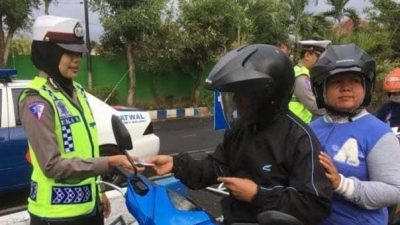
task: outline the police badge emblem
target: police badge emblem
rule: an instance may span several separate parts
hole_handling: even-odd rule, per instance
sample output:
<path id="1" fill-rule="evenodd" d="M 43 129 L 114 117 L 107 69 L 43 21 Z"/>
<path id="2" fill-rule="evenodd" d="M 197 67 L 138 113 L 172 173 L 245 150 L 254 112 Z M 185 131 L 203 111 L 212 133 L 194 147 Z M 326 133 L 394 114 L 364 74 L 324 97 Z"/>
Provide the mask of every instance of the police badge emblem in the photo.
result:
<path id="1" fill-rule="evenodd" d="M 55 104 L 59 113 L 60 118 L 66 118 L 71 117 L 71 115 L 62 101 L 56 101 L 56 103 Z"/>
<path id="2" fill-rule="evenodd" d="M 84 35 L 83 31 L 83 27 L 82 26 L 79 22 L 75 25 L 74 30 L 74 34 L 77 38 L 82 39 Z"/>

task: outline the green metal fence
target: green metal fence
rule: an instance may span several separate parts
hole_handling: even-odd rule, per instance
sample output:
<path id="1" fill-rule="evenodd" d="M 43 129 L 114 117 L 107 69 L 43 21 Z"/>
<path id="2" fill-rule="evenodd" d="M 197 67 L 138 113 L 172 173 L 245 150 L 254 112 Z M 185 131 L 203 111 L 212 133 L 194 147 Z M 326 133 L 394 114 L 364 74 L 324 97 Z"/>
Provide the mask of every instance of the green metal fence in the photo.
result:
<path id="1" fill-rule="evenodd" d="M 147 106 L 156 107 L 156 97 L 160 100 L 165 102 L 176 101 L 182 101 L 190 98 L 194 88 L 194 78 L 180 71 L 166 71 L 162 74 L 153 74 L 142 69 L 140 62 L 136 64 L 136 73 L 137 79 L 135 100 L 139 106 Z M 104 56 L 92 56 L 93 87 L 114 87 L 123 76 L 126 75 L 116 89 L 117 95 L 118 104 L 125 104 L 129 85 L 129 79 L 127 74 L 128 66 L 125 58 L 120 56 L 102 57 Z M 8 67 L 16 68 L 18 72 L 18 79 L 32 79 L 38 72 L 31 62 L 30 56 L 20 56 L 10 57 L 8 61 Z M 83 57 L 79 74 L 76 80 L 87 88 L 87 74 L 86 57 Z"/>

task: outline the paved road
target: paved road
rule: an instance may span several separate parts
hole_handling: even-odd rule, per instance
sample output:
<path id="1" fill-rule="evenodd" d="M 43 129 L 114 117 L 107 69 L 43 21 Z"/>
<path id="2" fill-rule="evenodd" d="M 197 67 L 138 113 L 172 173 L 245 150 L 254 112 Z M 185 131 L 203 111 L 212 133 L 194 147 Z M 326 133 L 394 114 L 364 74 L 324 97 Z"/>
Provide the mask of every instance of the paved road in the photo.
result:
<path id="1" fill-rule="evenodd" d="M 175 154 L 181 152 L 190 152 L 196 158 L 204 157 L 207 153 L 212 152 L 217 144 L 222 140 L 223 134 L 222 132 L 213 131 L 213 123 L 212 118 L 188 118 L 186 119 L 179 119 L 155 122 L 153 125 L 154 133 L 160 137 L 161 146 L 160 151 L 161 154 Z M 28 190 L 25 191 L 13 192 L 6 195 L 0 196 L 0 214 L 6 214 L 10 209 L 15 210 L 17 208 L 21 209 L 25 208 Z M 189 196 L 193 201 L 197 203 L 202 207 L 210 211 L 213 216 L 217 216 L 220 214 L 218 201 L 219 197 L 206 191 L 191 191 Z"/>
<path id="2" fill-rule="evenodd" d="M 180 119 L 157 122 L 153 124 L 154 133 L 159 136 L 161 145 L 160 150 L 160 154 L 168 154 L 180 152 L 207 151 L 213 151 L 216 145 L 222 140 L 223 136 L 223 132 L 213 130 L 213 121 L 211 117 L 207 118 L 194 118 Z"/>

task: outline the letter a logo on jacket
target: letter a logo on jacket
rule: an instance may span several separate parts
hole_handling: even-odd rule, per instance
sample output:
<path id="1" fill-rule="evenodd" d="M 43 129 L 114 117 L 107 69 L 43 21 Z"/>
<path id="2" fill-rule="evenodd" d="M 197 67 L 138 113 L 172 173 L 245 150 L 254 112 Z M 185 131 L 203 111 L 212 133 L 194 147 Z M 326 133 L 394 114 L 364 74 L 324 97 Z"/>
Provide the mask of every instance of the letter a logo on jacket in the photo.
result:
<path id="1" fill-rule="evenodd" d="M 342 146 L 341 149 L 339 149 L 338 153 L 334 156 L 334 160 L 340 162 L 345 163 L 348 165 L 355 166 L 355 167 L 359 166 L 360 162 L 358 158 L 358 154 L 359 152 L 357 140 L 353 138 L 349 138 Z"/>

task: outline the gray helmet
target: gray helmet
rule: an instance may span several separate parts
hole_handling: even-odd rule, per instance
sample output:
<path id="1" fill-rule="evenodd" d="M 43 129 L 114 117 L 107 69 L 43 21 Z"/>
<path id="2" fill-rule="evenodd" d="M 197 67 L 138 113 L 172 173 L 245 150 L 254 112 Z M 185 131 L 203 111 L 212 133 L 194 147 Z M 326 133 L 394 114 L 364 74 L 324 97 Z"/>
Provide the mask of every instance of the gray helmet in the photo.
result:
<path id="1" fill-rule="evenodd" d="M 365 97 L 361 106 L 368 106 L 371 100 L 372 93 L 375 80 L 376 70 L 376 65 L 373 59 L 359 47 L 352 43 L 353 44 L 339 45 L 332 45 L 328 47 L 318 60 L 310 72 L 312 85 L 314 94 L 316 97 L 318 108 L 326 108 L 326 106 L 323 95 L 324 94 L 325 82 L 329 77 L 345 72 L 355 72 L 361 74 L 365 83 Z"/>
<path id="2" fill-rule="evenodd" d="M 205 82 L 205 88 L 230 94 L 253 96 L 254 102 L 258 105 L 253 108 L 255 120 L 261 121 L 266 119 L 260 117 L 265 117 L 272 116 L 277 110 L 282 111 L 287 110 L 292 93 L 294 82 L 294 74 L 293 67 L 290 60 L 285 53 L 284 53 L 275 46 L 262 44 L 250 45 L 233 50 L 220 59 L 218 63 L 214 66 Z M 226 110 L 223 97 L 223 104 L 225 117 L 230 123 Z M 232 110 L 229 114 L 235 113 Z M 274 112 L 270 111 L 274 108 Z"/>

